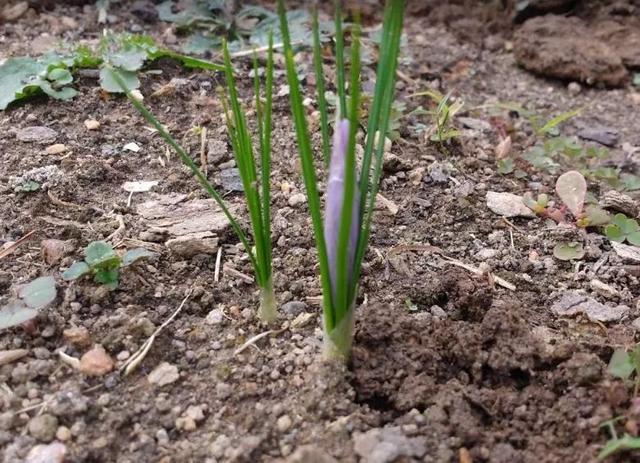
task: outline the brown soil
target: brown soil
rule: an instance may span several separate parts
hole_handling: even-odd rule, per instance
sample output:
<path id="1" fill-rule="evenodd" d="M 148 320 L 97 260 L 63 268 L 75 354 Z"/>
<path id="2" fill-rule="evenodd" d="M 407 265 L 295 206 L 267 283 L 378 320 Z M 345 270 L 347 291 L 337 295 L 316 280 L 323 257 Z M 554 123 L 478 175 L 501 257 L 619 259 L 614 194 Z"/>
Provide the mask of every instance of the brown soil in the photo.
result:
<path id="1" fill-rule="evenodd" d="M 276 97 L 273 142 L 273 224 L 275 285 L 280 303 L 304 302 L 281 312 L 275 332 L 238 354 L 236 350 L 248 339 L 266 330 L 255 318 L 257 293 L 237 272 L 251 276 L 250 266 L 234 236 L 222 229 L 216 236 L 224 260 L 219 281 L 215 282 L 216 252 L 183 257 L 163 245 L 168 237 L 151 231 L 138 206 L 162 195 L 185 194 L 188 200 L 206 197 L 174 155 L 167 157 L 164 145 L 123 98 L 102 95 L 94 76 L 84 74 L 75 86 L 80 94 L 68 103 L 41 98 L 11 108 L 0 115 L 0 245 L 37 230 L 34 238 L 0 261 L 0 289 L 5 295 L 16 285 L 42 275 L 59 275 L 90 241 L 109 237 L 123 220 L 126 228 L 110 239 L 120 250 L 142 244 L 159 253 L 156 258 L 123 272 L 119 289 L 107 293 L 88 280 L 70 283 L 58 279 L 59 299 L 28 330 L 21 328 L 0 332 L 0 350 L 27 348 L 28 356 L 0 367 L 0 455 L 3 462 L 22 462 L 34 446 L 56 440 L 64 442 L 69 462 L 392 461 L 524 463 L 535 462 L 592 462 L 609 437 L 599 424 L 618 415 L 628 433 L 638 426 L 631 407 L 633 388 L 605 372 L 613 348 L 632 345 L 637 334 L 631 322 L 640 315 L 637 263 L 623 262 L 600 234 L 579 235 L 588 253 L 578 266 L 552 259 L 556 240 L 569 232 L 538 219 L 501 219 L 486 208 L 486 191 L 552 191 L 555 177 L 517 160 L 527 179 L 498 175 L 493 154 L 501 130 L 510 130 L 516 156 L 531 144 L 531 128 L 513 114 L 480 107 L 490 102 L 518 102 L 546 117 L 577 107 L 587 108 L 562 128 L 569 135 L 586 126 L 614 127 L 620 138 L 606 162 L 638 174 L 637 131 L 638 93 L 631 85 L 613 91 L 586 87 L 570 93 L 565 83 L 535 78 L 517 65 L 503 14 L 467 15 L 467 29 L 459 4 L 449 8 L 459 20 L 443 25 L 446 14 L 408 15 L 397 97 L 411 109 L 426 102 L 408 96 L 431 87 L 465 100 L 463 115 L 492 123 L 488 131 L 457 124 L 463 135 L 448 148 L 427 141 L 410 126 L 430 123 L 422 116 L 407 116 L 400 123 L 401 140 L 391 149 L 400 161 L 385 171 L 380 193 L 399 207 L 395 215 L 382 205 L 376 216 L 361 285 L 352 361 L 348 367 L 322 363 L 318 279 L 306 205 L 288 203 L 293 194 L 303 192 L 285 95 Z M 140 77 L 146 104 L 200 162 L 200 139 L 189 130 L 196 125 L 208 128 L 210 178 L 219 183 L 221 166 L 232 158 L 214 89 L 222 82 L 219 75 L 185 69 L 164 60 Z M 101 34 L 93 7 L 55 5 L 52 10 L 30 11 L 16 22 L 0 25 L 4 56 L 27 54 L 56 38 L 94 40 Z M 116 372 L 100 377 L 86 377 L 58 359 L 57 349 L 78 358 L 97 342 L 121 365 L 190 294 L 183 310 L 158 337 L 139 368 L 127 378 Z M 576 289 L 602 302 L 628 305 L 630 312 L 622 320 L 604 325 L 581 318 L 559 318 L 550 309 L 554 297 Z M 122 5 L 115 10 L 114 30 L 130 30 L 133 25 L 168 45 L 177 47 L 166 23 L 141 21 Z M 35 125 L 51 127 L 69 151 L 58 155 L 45 154 L 44 145 L 17 141 L 16 132 Z M 40 192 L 14 192 L 12 178 L 46 165 L 61 171 Z M 67 240 L 70 252 L 50 266 L 41 259 L 41 239 Z M 490 275 L 478 276 L 449 263 L 440 253 L 477 267 L 483 266 L 516 286 L 515 292 L 496 284 Z M 150 384 L 147 376 L 164 361 L 178 369 L 176 381 L 163 386 Z M 130 207 L 122 183 L 135 180 L 160 180 L 152 192 L 134 194 Z M 87 328 L 89 344 L 75 344 L 62 333 L 70 327 Z M 175 77 L 186 79 L 170 96 L 148 96 Z M 46 415 L 57 437 L 34 429 L 33 418 Z M 373 436 L 399 455 L 373 452 L 366 437 Z M 616 291 L 604 296 L 590 285 L 596 278 Z M 92 117 L 101 123 L 99 130 L 87 131 L 82 121 Z M 308 53 L 302 54 L 301 73 L 313 73 Z M 122 151 L 123 144 L 135 141 L 143 149 L 138 153 Z M 241 97 L 250 100 L 251 83 L 241 79 Z M 599 197 L 609 187 L 592 181 L 589 189 Z M 241 195 L 231 192 L 229 202 L 241 210 Z M 489 35 L 468 25 L 494 24 Z M 637 455 L 627 454 L 609 461 L 640 461 Z M 238 60 L 238 69 L 248 71 L 251 63 Z M 286 81 L 279 75 L 275 86 L 278 92 Z M 314 86 L 305 86 L 306 95 L 313 97 Z M 366 68 L 365 80 L 372 78 L 373 67 Z M 310 317 L 301 324 L 300 311 Z"/>

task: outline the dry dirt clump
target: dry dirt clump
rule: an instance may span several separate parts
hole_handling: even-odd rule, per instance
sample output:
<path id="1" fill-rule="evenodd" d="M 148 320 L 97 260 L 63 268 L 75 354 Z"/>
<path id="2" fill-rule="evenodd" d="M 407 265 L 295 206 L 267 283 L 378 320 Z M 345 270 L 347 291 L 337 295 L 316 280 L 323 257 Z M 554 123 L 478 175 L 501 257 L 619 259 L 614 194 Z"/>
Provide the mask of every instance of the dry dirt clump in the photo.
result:
<path id="1" fill-rule="evenodd" d="M 516 32 L 514 38 L 514 50 L 517 61 L 526 69 L 541 75 L 567 80 L 575 80 L 591 84 L 602 84 L 616 87 L 624 85 L 628 80 L 628 73 L 620 56 L 616 51 L 604 42 L 595 37 L 593 31 L 580 18 L 549 15 L 529 19 Z"/>

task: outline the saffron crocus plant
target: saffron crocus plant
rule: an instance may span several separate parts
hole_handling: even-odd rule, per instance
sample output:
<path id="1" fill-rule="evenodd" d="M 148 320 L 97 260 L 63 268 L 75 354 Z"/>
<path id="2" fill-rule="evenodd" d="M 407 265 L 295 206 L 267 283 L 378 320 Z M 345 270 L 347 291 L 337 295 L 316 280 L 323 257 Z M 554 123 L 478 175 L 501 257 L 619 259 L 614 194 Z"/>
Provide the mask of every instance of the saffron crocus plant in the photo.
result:
<path id="1" fill-rule="evenodd" d="M 359 169 L 356 162 L 355 150 L 358 121 L 360 78 L 360 40 L 358 23 L 351 27 L 351 50 L 349 64 L 349 98 L 347 100 L 340 2 L 336 1 L 336 88 L 339 99 L 326 190 L 324 220 L 322 214 L 312 147 L 303 105 L 300 87 L 295 67 L 283 0 L 278 0 L 278 10 L 283 40 L 291 110 L 294 123 L 306 194 L 315 237 L 323 296 L 323 322 L 326 357 L 347 361 L 351 347 L 354 311 L 360 274 L 370 232 L 372 217 L 380 179 L 385 138 L 389 125 L 404 12 L 404 0 L 387 0 L 384 12 L 383 27 L 373 100 L 369 110 L 363 158 Z M 327 107 L 323 92 L 317 91 L 321 120 L 323 155 L 327 156 L 328 146 Z M 324 87 L 317 29 L 317 13 L 314 13 L 313 30 L 316 79 Z"/>
<path id="2" fill-rule="evenodd" d="M 255 252 L 238 222 L 220 195 L 190 157 L 155 117 L 137 100 L 133 97 L 118 74 L 112 71 L 113 78 L 126 94 L 133 105 L 166 142 L 178 155 L 183 163 L 188 167 L 205 190 L 218 204 L 228 219 L 235 233 L 249 256 L 260 291 L 260 302 L 259 317 L 266 322 L 272 322 L 276 317 L 277 305 L 273 287 L 272 272 L 272 253 L 270 229 L 270 193 L 269 182 L 270 172 L 272 93 L 273 81 L 273 43 L 270 36 L 267 56 L 264 102 L 260 95 L 260 80 L 258 74 L 257 58 L 254 53 L 254 78 L 255 106 L 257 121 L 257 142 L 260 155 L 259 166 L 254 156 L 254 148 L 243 110 L 238 99 L 230 56 L 226 44 L 223 45 L 224 67 L 228 96 L 221 94 L 229 137 L 243 187 L 245 200 L 249 215 Z"/>

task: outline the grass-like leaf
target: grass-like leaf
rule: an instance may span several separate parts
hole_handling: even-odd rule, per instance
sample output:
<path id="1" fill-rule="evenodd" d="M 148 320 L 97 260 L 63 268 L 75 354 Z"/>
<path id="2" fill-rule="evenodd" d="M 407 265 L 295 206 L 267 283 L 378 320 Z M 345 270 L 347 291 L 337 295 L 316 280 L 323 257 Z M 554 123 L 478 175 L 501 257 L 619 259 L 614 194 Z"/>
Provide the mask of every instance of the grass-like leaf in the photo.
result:
<path id="1" fill-rule="evenodd" d="M 359 181 L 356 172 L 355 148 L 358 118 L 360 83 L 360 45 L 358 20 L 351 30 L 351 54 L 350 58 L 349 107 L 347 107 L 347 89 L 345 79 L 344 50 L 341 6 L 338 0 L 335 5 L 336 53 L 336 84 L 339 103 L 334 144 L 329 165 L 329 180 L 327 188 L 327 204 L 324 227 L 320 213 L 320 201 L 311 145 L 300 88 L 296 73 L 283 0 L 278 0 L 278 11 L 284 46 L 291 110 L 295 127 L 305 186 L 318 254 L 322 287 L 325 340 L 329 340 L 329 355 L 345 359 L 348 355 L 352 333 L 351 322 L 361 268 L 368 240 L 376 197 L 381 174 L 384 143 L 390 120 L 404 9 L 404 0 L 388 0 L 385 10 L 381 46 L 374 94 L 366 130 L 367 135 Z M 326 104 L 322 104 L 323 98 L 319 96 L 324 158 L 328 149 L 328 128 L 322 124 L 328 119 Z M 314 65 L 318 83 L 324 85 L 318 38 L 314 42 Z M 348 136 L 343 133 L 348 126 Z M 317 30 L 316 20 L 313 30 Z"/>
<path id="2" fill-rule="evenodd" d="M 311 142 L 304 110 L 300 86 L 295 67 L 290 37 L 283 0 L 278 0 L 277 4 L 278 14 L 280 21 L 281 34 L 283 38 L 286 71 L 289 88 L 290 106 L 294 123 L 298 148 L 303 174 L 303 178 L 313 229 L 320 270 L 320 276 L 323 295 L 323 316 L 326 329 L 332 330 L 336 323 L 334 315 L 326 245 L 325 241 L 319 194 L 317 187 L 317 181 L 313 159 L 313 154 Z"/>
<path id="3" fill-rule="evenodd" d="M 126 84 L 117 73 L 108 68 L 112 78 L 127 96 L 132 104 L 150 125 L 154 127 L 167 144 L 176 152 L 184 165 L 188 167 L 204 189 L 217 203 L 229 221 L 234 232 L 242 244 L 250 259 L 261 294 L 260 316 L 266 321 L 271 321 L 275 316 L 275 299 L 273 295 L 271 272 L 271 246 L 268 190 L 265 203 L 261 203 L 257 185 L 257 176 L 250 134 L 237 96 L 229 54 L 225 45 L 224 49 L 225 71 L 229 94 L 229 103 L 223 98 L 230 139 L 242 181 L 256 249 L 255 254 L 240 225 L 227 206 L 223 199 L 190 157 L 156 118 L 137 100 L 132 96 Z M 269 189 L 269 158 L 271 122 L 271 87 L 273 80 L 273 50 L 269 50 L 267 69 L 267 101 L 264 111 L 264 119 L 259 120 L 262 169 L 262 192 Z M 233 113 L 229 116 L 228 105 Z"/>

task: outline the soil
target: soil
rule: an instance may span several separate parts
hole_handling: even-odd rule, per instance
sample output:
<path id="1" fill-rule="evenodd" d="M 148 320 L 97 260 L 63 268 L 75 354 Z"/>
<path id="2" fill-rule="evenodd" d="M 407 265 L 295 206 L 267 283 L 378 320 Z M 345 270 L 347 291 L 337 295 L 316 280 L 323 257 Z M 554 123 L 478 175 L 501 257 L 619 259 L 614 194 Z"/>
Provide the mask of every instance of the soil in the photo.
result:
<path id="1" fill-rule="evenodd" d="M 462 136 L 443 146 L 429 141 L 411 127 L 429 123 L 425 116 L 406 115 L 386 165 L 380 192 L 395 208 L 379 204 L 361 281 L 352 359 L 347 367 L 323 362 L 317 270 L 306 204 L 291 199 L 303 190 L 285 93 L 275 97 L 272 169 L 274 284 L 281 308 L 277 324 L 251 346 L 239 349 L 249 339 L 268 330 L 255 317 L 258 301 L 249 263 L 229 228 L 220 224 L 193 253 L 164 245 L 181 233 L 157 227 L 158 216 L 145 215 L 150 202 L 186 205 L 167 209 L 173 214 L 204 207 L 206 195 L 126 100 L 100 92 L 95 74 L 84 73 L 75 84 L 80 94 L 68 103 L 40 97 L 12 107 L 0 115 L 0 245 L 14 242 L 34 229 L 36 234 L 0 261 L 1 303 L 17 285 L 43 275 L 57 276 L 59 298 L 30 325 L 0 332 L 0 351 L 26 349 L 26 356 L 0 366 L 0 453 L 3 462 L 22 462 L 51 442 L 61 442 L 69 462 L 211 462 L 234 461 L 325 462 L 593 462 L 610 435 L 599 424 L 620 415 L 619 432 L 639 432 L 632 385 L 614 378 L 605 370 L 614 348 L 634 345 L 640 312 L 639 264 L 620 257 L 601 234 L 554 226 L 541 218 L 502 218 L 486 208 L 487 191 L 552 193 L 556 176 L 530 166 L 518 157 L 532 144 L 532 128 L 512 111 L 491 109 L 488 103 L 515 102 L 547 118 L 578 106 L 585 109 L 561 127 L 568 136 L 587 128 L 607 127 L 617 135 L 604 163 L 638 175 L 640 96 L 628 79 L 616 90 L 577 84 L 589 63 L 559 81 L 534 75 L 519 66 L 512 48 L 514 25 L 513 10 L 454 2 L 447 8 L 413 9 L 406 19 L 397 97 L 409 110 L 428 103 L 410 95 L 431 88 L 464 100 L 463 121 L 454 121 Z M 200 138 L 191 127 L 207 127 L 208 177 L 222 185 L 232 158 L 215 90 L 222 82 L 221 75 L 184 69 L 163 59 L 141 76 L 143 100 L 200 163 Z M 40 53 L 58 39 L 95 41 L 101 33 L 94 5 L 48 4 L 0 26 L 3 57 Z M 84 245 L 105 238 L 119 250 L 145 246 L 158 256 L 124 271 L 117 291 L 105 291 L 89 280 L 62 282 L 59 272 L 81 257 Z M 554 301 L 573 290 L 604 303 L 629 307 L 622 319 L 602 324 L 582 316 L 560 317 L 551 309 Z M 144 32 L 174 48 L 180 40 L 170 26 L 146 15 L 142 20 L 122 4 L 113 10 L 112 29 Z M 117 367 L 107 375 L 87 376 L 60 359 L 58 350 L 78 359 L 96 344 L 102 345 Z M 617 14 L 625 5 L 637 14 L 633 1 L 600 6 L 572 1 L 574 13 L 587 23 L 613 15 L 623 24 L 636 18 Z M 528 174 L 523 179 L 497 173 L 494 149 L 508 131 L 517 166 Z M 187 298 L 176 318 L 159 334 L 138 368 L 126 377 L 117 370 Z M 569 237 L 585 244 L 585 258 L 573 264 L 552 258 L 556 242 Z M 15 179 L 39 167 L 44 178 L 39 192 L 16 192 Z M 22 128 L 48 126 L 56 135 L 42 144 L 17 139 Z M 153 191 L 128 195 L 121 184 L 138 180 L 159 180 Z M 43 259 L 41 242 L 49 238 L 65 241 L 61 257 Z M 600 198 L 610 187 L 603 182 L 589 181 L 590 191 Z M 308 52 L 300 53 L 301 73 L 313 74 Z M 251 81 L 240 78 L 242 99 L 251 100 Z M 626 452 L 607 461 L 640 461 L 640 455 Z M 232 191 L 226 198 L 242 212 L 242 194 Z M 64 143 L 64 153 L 46 154 L 46 145 Z M 237 67 L 246 77 L 251 62 L 237 59 Z M 96 119 L 101 127 L 87 131 L 84 120 Z M 169 94 L 150 96 L 173 80 Z M 142 148 L 138 153 L 122 150 L 130 141 Z M 373 65 L 363 69 L 365 83 L 373 78 Z M 443 255 L 480 270 L 474 274 Z M 284 87 L 284 75 L 277 75 L 276 94 Z M 315 89 L 308 78 L 304 91 L 311 98 Z M 570 58 L 571 46 L 553 45 Z M 627 193 L 637 209 L 640 194 Z M 632 73 L 631 60 L 624 58 L 625 72 Z M 505 289 L 495 276 L 516 286 Z"/>

